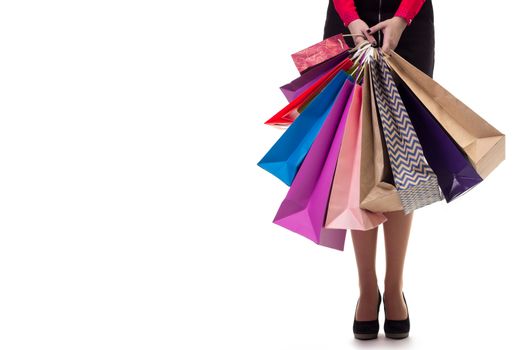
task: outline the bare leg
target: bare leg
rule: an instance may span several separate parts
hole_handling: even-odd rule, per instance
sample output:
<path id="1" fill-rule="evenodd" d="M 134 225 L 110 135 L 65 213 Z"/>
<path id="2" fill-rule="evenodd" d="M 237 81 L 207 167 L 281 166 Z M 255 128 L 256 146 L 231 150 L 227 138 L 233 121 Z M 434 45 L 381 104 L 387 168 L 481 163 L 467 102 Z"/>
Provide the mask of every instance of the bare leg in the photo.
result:
<path id="1" fill-rule="evenodd" d="M 351 230 L 354 249 L 358 270 L 360 293 L 356 313 L 356 321 L 375 320 L 377 317 L 378 287 L 375 265 L 378 227 L 375 228 L 367 231 L 355 230 Z"/>
<path id="2" fill-rule="evenodd" d="M 383 224 L 384 230 L 384 235 L 386 259 L 386 269 L 384 282 L 385 284 L 384 295 L 384 305 L 386 318 L 393 320 L 402 320 L 407 318 L 407 311 L 402 297 L 403 286 L 403 274 L 404 264 L 409 238 L 412 220 L 414 211 L 406 215 L 401 211 L 388 212 L 384 213 L 388 220 Z"/>

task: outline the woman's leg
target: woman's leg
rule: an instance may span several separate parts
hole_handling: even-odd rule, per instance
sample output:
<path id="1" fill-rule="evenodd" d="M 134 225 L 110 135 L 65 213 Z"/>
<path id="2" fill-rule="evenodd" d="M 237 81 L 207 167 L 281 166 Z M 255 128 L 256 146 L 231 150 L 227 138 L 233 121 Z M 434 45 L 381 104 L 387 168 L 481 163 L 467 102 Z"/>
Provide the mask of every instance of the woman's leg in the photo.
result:
<path id="1" fill-rule="evenodd" d="M 378 227 L 366 231 L 356 230 L 351 230 L 354 249 L 357 264 L 359 280 L 360 294 L 356 312 L 356 320 L 361 321 L 377 319 L 378 287 L 375 265 Z"/>
<path id="2" fill-rule="evenodd" d="M 407 311 L 404 303 L 402 294 L 403 288 L 403 273 L 404 265 L 413 215 L 413 211 L 412 213 L 405 215 L 401 209 L 400 211 L 388 212 L 384 213 L 388 220 L 383 224 L 384 230 L 384 235 L 386 259 L 386 269 L 384 283 L 384 302 L 385 314 L 388 319 L 397 320 L 401 320 L 407 318 Z"/>

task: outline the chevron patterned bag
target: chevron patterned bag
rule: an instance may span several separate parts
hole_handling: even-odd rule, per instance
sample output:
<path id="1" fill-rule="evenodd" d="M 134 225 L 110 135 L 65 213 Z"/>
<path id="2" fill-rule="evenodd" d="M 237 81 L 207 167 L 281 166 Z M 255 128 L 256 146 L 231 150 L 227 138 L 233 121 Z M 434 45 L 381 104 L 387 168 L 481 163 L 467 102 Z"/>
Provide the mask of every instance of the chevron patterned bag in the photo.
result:
<path id="1" fill-rule="evenodd" d="M 365 66 L 363 77 L 363 95 L 361 115 L 362 121 L 361 143 L 360 186 L 360 207 L 375 212 L 387 212 L 403 210 L 403 206 L 395 186 L 387 152 L 385 140 L 380 125 L 372 82 L 371 72 L 368 65 Z"/>
<path id="2" fill-rule="evenodd" d="M 377 59 L 371 62 L 374 91 L 385 139 L 396 188 L 399 193 L 405 214 L 414 210 L 441 200 L 444 198 L 439 187 L 436 175 L 426 161 L 418 138 L 395 84 L 392 74 L 381 55 L 377 55 Z"/>

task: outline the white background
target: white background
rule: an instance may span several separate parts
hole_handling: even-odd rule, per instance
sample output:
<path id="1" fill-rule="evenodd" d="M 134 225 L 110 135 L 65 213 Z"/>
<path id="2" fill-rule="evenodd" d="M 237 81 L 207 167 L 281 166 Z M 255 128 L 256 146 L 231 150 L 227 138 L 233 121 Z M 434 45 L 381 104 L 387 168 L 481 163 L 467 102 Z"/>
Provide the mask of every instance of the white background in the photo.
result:
<path id="1" fill-rule="evenodd" d="M 288 187 L 255 165 L 283 132 L 262 124 L 286 103 L 278 87 L 298 76 L 289 54 L 322 40 L 327 1 L 130 1 L 27 1 L 0 1 L 0 350 L 23 349 L 342 349 L 376 346 L 422 349 L 465 348 L 523 347 L 522 328 L 525 309 L 522 268 L 525 264 L 523 217 L 523 78 L 522 12 L 517 1 L 435 0 L 436 64 L 434 78 L 507 136 L 507 159 L 476 189 L 448 204 L 443 201 L 416 211 L 406 260 L 404 288 L 412 323 L 410 338 L 400 341 L 388 341 L 381 332 L 378 340 L 365 344 L 353 339 L 352 324 L 358 292 L 355 262 L 349 233 L 345 252 L 324 248 L 271 222 Z M 380 284 L 384 275 L 383 230 L 379 232 L 377 267 Z"/>

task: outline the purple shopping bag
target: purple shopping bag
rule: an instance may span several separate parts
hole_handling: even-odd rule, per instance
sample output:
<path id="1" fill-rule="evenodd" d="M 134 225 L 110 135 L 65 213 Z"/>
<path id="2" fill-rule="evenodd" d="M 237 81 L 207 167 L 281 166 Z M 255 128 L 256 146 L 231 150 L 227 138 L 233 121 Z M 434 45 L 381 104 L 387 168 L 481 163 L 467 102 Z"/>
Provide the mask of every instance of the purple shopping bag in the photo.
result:
<path id="1" fill-rule="evenodd" d="M 398 90 L 406 108 L 422 147 L 426 159 L 437 176 L 439 185 L 447 202 L 451 201 L 480 183 L 482 179 L 463 152 L 422 103 L 406 85 L 404 82 L 400 81 L 398 85 Z"/>
<path id="2" fill-rule="evenodd" d="M 294 99 L 305 91 L 316 82 L 316 81 L 335 67 L 346 58 L 350 55 L 345 51 L 330 59 L 312 68 L 291 82 L 280 87 L 281 90 L 289 102 L 293 101 Z"/>
<path id="3" fill-rule="evenodd" d="M 334 174 L 352 94 L 354 84 L 351 80 L 346 80 L 337 97 L 328 115 L 296 175 L 285 198 L 281 204 L 273 222 L 305 237 L 320 245 L 344 251 L 346 229 L 328 229 L 324 227 L 325 218 L 332 181 Z"/>

